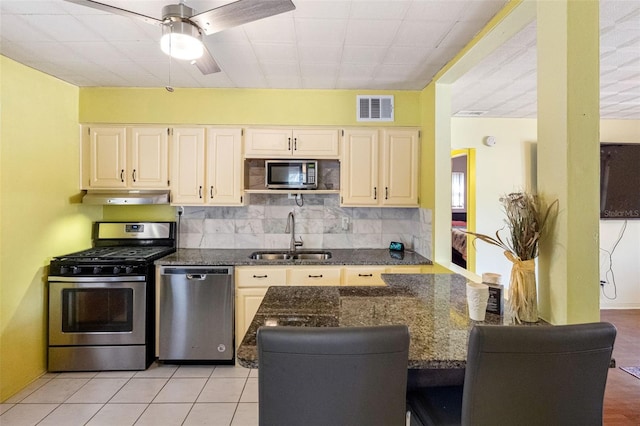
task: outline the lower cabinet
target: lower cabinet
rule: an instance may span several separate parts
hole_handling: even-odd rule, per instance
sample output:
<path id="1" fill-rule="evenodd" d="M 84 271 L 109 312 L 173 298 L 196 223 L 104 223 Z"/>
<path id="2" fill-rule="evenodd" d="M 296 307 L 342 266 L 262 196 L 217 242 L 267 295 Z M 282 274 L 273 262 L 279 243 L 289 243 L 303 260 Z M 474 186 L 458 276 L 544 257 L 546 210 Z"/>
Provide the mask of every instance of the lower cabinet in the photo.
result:
<path id="1" fill-rule="evenodd" d="M 236 346 L 237 348 L 240 344 L 263 299 L 266 292 L 270 286 L 284 286 L 287 282 L 287 268 L 277 267 L 237 267 L 235 271 L 236 288 L 235 319 Z"/>

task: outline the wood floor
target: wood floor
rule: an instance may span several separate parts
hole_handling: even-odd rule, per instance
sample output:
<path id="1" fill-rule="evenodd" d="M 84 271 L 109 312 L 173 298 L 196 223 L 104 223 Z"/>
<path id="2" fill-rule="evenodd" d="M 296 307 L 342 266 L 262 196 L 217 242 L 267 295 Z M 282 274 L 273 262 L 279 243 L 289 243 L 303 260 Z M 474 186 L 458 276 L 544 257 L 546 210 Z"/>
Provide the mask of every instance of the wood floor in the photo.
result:
<path id="1" fill-rule="evenodd" d="M 613 356 L 616 362 L 616 368 L 609 369 L 604 404 L 604 425 L 608 426 L 619 425 L 640 425 L 640 380 L 620 369 L 619 367 L 640 366 L 640 310 L 601 310 L 601 320 L 613 323 L 618 331 L 614 347 Z"/>

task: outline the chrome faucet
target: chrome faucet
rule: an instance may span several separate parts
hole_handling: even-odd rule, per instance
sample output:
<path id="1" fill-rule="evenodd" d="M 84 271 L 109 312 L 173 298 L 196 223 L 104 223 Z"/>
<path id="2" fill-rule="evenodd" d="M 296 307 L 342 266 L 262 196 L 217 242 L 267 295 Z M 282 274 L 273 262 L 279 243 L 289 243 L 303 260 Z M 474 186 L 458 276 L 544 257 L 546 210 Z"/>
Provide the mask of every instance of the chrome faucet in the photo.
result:
<path id="1" fill-rule="evenodd" d="M 296 252 L 296 247 L 300 247 L 304 244 L 301 236 L 299 241 L 296 241 L 295 236 L 295 218 L 292 210 L 288 215 L 287 223 L 286 225 L 285 232 L 290 232 L 291 237 L 290 244 L 290 252 Z"/>

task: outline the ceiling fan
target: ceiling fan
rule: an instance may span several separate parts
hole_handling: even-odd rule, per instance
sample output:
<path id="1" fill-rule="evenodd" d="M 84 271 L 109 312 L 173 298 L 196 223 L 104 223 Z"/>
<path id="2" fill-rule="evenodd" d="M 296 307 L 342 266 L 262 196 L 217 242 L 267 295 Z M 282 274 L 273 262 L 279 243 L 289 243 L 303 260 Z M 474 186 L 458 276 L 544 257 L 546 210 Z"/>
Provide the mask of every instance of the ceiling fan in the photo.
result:
<path id="1" fill-rule="evenodd" d="M 233 27 L 293 10 L 295 6 L 291 0 L 240 0 L 200 13 L 184 4 L 183 0 L 178 4 L 165 5 L 162 10 L 162 19 L 157 19 L 128 10 L 91 0 L 64 0 L 69 2 L 116 14 L 141 20 L 145 22 L 162 28 L 161 49 L 171 57 L 178 59 L 189 60 L 198 67 L 204 75 L 219 72 L 220 68 L 202 41 L 202 34 L 209 35 Z"/>

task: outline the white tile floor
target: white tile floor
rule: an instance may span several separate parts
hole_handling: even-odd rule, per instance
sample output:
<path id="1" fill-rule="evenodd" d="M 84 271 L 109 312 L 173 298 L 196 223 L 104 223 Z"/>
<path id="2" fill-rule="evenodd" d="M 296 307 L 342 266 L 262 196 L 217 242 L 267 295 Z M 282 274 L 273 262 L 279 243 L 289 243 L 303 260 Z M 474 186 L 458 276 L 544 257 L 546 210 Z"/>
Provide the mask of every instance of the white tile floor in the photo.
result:
<path id="1" fill-rule="evenodd" d="M 1 426 L 24 425 L 58 425 L 71 426 L 76 425 L 107 426 L 152 425 L 156 426 L 191 425 L 257 426 L 258 421 L 258 370 L 251 370 L 238 366 L 186 366 L 153 364 L 148 370 L 137 372 L 105 372 L 45 374 L 17 394 L 0 404 L 0 422 Z"/>

